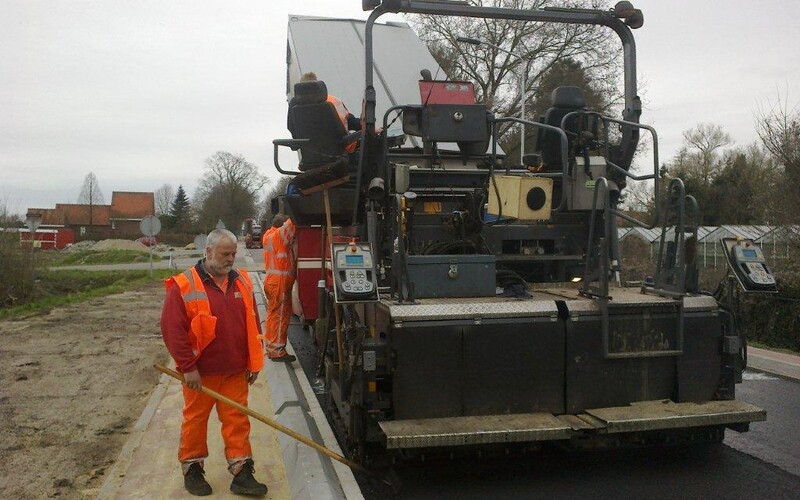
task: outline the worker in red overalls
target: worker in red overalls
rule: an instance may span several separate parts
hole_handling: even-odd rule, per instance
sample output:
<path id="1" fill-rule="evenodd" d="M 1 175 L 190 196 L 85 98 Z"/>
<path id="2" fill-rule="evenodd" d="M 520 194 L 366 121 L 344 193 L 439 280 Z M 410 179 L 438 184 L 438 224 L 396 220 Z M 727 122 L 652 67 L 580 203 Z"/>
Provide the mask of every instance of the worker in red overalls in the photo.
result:
<path id="1" fill-rule="evenodd" d="M 267 486 L 255 480 L 250 438 L 250 424 L 247 415 L 225 404 L 218 404 L 214 398 L 200 391 L 201 387 L 207 387 L 245 406 L 248 402 L 249 385 L 254 383 L 264 364 L 260 327 L 254 299 L 252 283 L 247 273 L 232 268 L 237 252 L 237 237 L 225 229 L 216 229 L 208 235 L 204 258 L 193 267 L 166 280 L 166 295 L 161 318 L 161 330 L 166 345 L 185 381 L 183 388 L 184 404 L 178 457 L 181 462 L 185 489 L 193 495 L 204 496 L 212 494 L 212 488 L 205 479 L 204 460 L 208 455 L 207 428 L 210 412 L 215 406 L 222 425 L 222 434 L 229 471 L 234 475 L 230 488 L 233 493 L 264 497 L 268 490 Z"/>
<path id="2" fill-rule="evenodd" d="M 296 228 L 291 219 L 282 214 L 278 214 L 273 218 L 272 226 L 264 235 L 262 239 L 266 272 L 264 288 L 267 299 L 267 320 L 265 337 L 268 358 L 273 361 L 284 362 L 293 362 L 296 358 L 286 352 L 287 332 L 292 313 L 292 304 L 291 295 L 296 273 L 296 257 L 297 253 L 295 236 Z"/>

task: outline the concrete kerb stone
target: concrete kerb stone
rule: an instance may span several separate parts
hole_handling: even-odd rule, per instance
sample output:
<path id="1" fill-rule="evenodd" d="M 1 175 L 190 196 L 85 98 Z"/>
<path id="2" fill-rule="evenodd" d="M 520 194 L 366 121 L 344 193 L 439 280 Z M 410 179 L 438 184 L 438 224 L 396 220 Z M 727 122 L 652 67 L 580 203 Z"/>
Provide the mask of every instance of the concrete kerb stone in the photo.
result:
<path id="1" fill-rule="evenodd" d="M 162 373 L 157 386 L 151 394 L 146 406 L 133 428 L 119 455 L 108 473 L 98 494 L 98 500 L 110 499 L 114 497 L 124 478 L 132 457 L 139 446 L 153 416 L 166 392 L 171 380 L 168 375 Z M 174 361 L 171 357 L 166 365 L 171 369 L 175 369 Z"/>
<path id="2" fill-rule="evenodd" d="M 800 380 L 800 356 L 796 356 L 768 350 L 752 347 L 748 347 L 748 369 L 752 369 L 795 380 Z"/>
<path id="3" fill-rule="evenodd" d="M 299 363 L 278 363 L 266 361 L 265 373 L 271 394 L 275 420 L 323 445 L 341 455 L 341 451 L 323 413 Z M 279 439 L 293 499 L 336 499 L 363 500 L 363 496 L 350 468 L 281 433 Z M 260 273 L 251 272 L 262 326 L 266 319 L 266 299 L 263 293 L 263 281 Z M 255 268 L 255 261 L 246 253 L 245 261 L 250 269 Z M 294 354 L 292 346 L 287 344 L 287 353 Z"/>

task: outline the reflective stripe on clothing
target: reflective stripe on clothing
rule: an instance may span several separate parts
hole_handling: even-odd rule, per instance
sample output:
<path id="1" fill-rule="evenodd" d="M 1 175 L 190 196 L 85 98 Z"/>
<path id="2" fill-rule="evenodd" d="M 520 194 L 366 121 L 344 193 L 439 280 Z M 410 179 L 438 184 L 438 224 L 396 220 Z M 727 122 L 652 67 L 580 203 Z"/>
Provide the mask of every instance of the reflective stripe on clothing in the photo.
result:
<path id="1" fill-rule="evenodd" d="M 217 317 L 212 314 L 210 302 L 202 279 L 196 268 L 192 267 L 181 273 L 166 280 L 165 285 L 168 289 L 175 284 L 179 288 L 189 322 L 189 329 L 186 333 L 196 361 L 202 354 L 204 350 L 217 336 Z M 246 273 L 236 271 L 230 276 L 235 276 L 234 283 L 243 302 L 247 345 L 246 362 L 246 369 L 252 372 L 260 371 L 264 363 L 262 342 L 263 336 L 257 319 L 253 296 L 253 287 L 249 277 Z M 223 294 L 228 290 L 222 290 Z"/>
<path id="2" fill-rule="evenodd" d="M 287 219 L 285 223 L 279 228 L 270 228 L 263 237 L 263 242 L 265 267 L 267 275 L 294 276 L 295 270 L 295 257 L 293 251 L 293 243 L 296 231 L 296 228 L 291 219 Z"/>
<path id="3" fill-rule="evenodd" d="M 267 356 L 271 358 L 280 358 L 286 354 L 287 333 L 292 314 L 291 292 L 294 280 L 291 276 L 267 276 L 264 287 L 267 298 L 267 320 L 265 333 Z"/>

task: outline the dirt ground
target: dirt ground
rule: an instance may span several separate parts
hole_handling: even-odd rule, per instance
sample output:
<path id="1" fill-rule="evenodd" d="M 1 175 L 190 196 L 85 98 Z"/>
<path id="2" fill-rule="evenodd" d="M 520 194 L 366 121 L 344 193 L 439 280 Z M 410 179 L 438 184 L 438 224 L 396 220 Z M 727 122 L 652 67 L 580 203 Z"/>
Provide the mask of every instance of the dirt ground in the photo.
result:
<path id="1" fill-rule="evenodd" d="M 164 294 L 162 284 L 152 283 L 138 289 L 54 310 L 48 314 L 17 320 L 0 320 L 0 498 L 94 498 L 102 485 L 106 472 L 114 462 L 161 375 L 152 367 L 153 363 L 164 363 L 169 357 L 160 337 L 159 318 Z"/>

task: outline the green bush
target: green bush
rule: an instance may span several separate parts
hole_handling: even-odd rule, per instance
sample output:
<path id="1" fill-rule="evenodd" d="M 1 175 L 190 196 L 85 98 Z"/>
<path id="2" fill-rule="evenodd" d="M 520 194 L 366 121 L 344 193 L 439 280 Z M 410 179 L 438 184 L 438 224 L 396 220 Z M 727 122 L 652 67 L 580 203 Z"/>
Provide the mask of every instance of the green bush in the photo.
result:
<path id="1" fill-rule="evenodd" d="M 800 352 L 800 266 L 796 263 L 784 263 L 780 269 L 775 269 L 779 292 L 778 294 L 755 294 L 744 296 L 740 301 L 740 311 L 739 316 L 742 329 L 748 339 L 754 340 L 767 346 L 788 349 Z"/>
<path id="2" fill-rule="evenodd" d="M 736 283 L 734 307 L 740 330 L 746 338 L 768 347 L 788 349 L 800 353 L 800 264 L 788 258 L 768 258 L 778 283 L 779 294 L 767 294 L 757 293 L 743 294 Z M 627 238 L 622 245 L 623 281 L 639 281 L 645 277 L 654 275 L 656 255 L 651 258 L 649 245 L 635 238 Z M 728 268 L 723 257 L 716 267 L 703 267 L 702 262 L 699 271 L 700 290 L 711 292 L 716 291 L 717 285 L 728 275 Z"/>
<path id="3" fill-rule="evenodd" d="M 33 268 L 35 255 L 28 249 L 21 248 L 18 233 L 7 232 L 0 230 L 0 308 L 11 306 L 21 301 L 25 301 L 32 291 L 34 280 Z"/>

